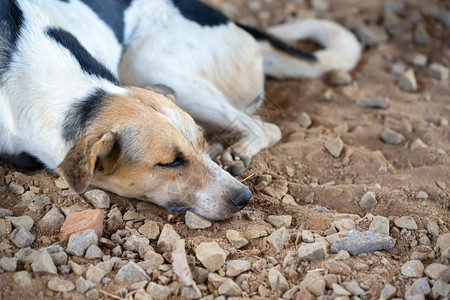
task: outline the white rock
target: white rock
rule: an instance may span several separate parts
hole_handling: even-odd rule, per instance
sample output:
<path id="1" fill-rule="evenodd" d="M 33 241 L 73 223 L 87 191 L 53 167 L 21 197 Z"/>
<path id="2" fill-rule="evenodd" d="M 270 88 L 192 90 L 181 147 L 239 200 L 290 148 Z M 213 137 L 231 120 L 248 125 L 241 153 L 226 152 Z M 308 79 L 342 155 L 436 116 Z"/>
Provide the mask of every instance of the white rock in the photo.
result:
<path id="1" fill-rule="evenodd" d="M 110 198 L 108 194 L 103 191 L 96 189 L 92 190 L 84 193 L 84 195 L 87 199 L 95 208 L 100 209 L 109 209 L 110 205 Z"/>
<path id="2" fill-rule="evenodd" d="M 248 240 L 247 240 L 241 236 L 239 232 L 234 230 L 227 230 L 226 232 L 226 236 L 228 240 L 234 248 L 239 249 L 245 246 L 249 243 Z"/>
<path id="3" fill-rule="evenodd" d="M 420 277 L 422 276 L 424 271 L 424 267 L 421 261 L 417 260 L 412 260 L 407 262 L 402 266 L 401 271 L 402 275 L 408 277 Z"/>
<path id="4" fill-rule="evenodd" d="M 172 251 L 172 245 L 171 247 L 172 242 L 180 239 L 180 236 L 178 235 L 170 224 L 165 224 L 162 230 L 157 243 L 158 248 L 163 252 L 168 252 Z"/>
<path id="5" fill-rule="evenodd" d="M 369 231 L 373 232 L 378 233 L 389 236 L 390 228 L 388 219 L 382 216 L 375 216 L 369 227 Z"/>
<path id="6" fill-rule="evenodd" d="M 130 261 L 130 262 L 121 268 L 120 269 L 115 277 L 115 280 L 119 282 L 123 282 L 128 284 L 130 285 L 137 282 L 146 281 L 150 280 L 149 276 L 146 273 L 141 267 L 134 262 Z"/>
<path id="7" fill-rule="evenodd" d="M 273 246 L 277 253 L 284 249 L 285 244 L 290 241 L 291 236 L 289 232 L 285 227 L 281 227 L 275 231 L 267 237 L 267 241 Z"/>
<path id="8" fill-rule="evenodd" d="M 418 228 L 418 227 L 415 221 L 412 217 L 408 216 L 403 216 L 403 217 L 396 219 L 394 222 L 395 225 L 400 228 L 404 228 L 410 230 L 417 230 Z"/>
<path id="9" fill-rule="evenodd" d="M 328 151 L 333 157 L 338 158 L 340 155 L 344 147 L 344 145 L 341 139 L 339 138 L 328 138 L 325 143 L 325 147 Z"/>
<path id="10" fill-rule="evenodd" d="M 398 84 L 401 90 L 408 92 L 416 92 L 417 90 L 417 83 L 415 75 L 413 69 L 408 69 L 400 78 Z"/>
<path id="11" fill-rule="evenodd" d="M 282 291 L 283 293 L 287 291 L 289 288 L 289 286 L 284 276 L 277 270 L 272 268 L 269 272 L 268 277 L 268 278 L 271 288 L 273 291 L 278 290 Z"/>
<path id="12" fill-rule="evenodd" d="M 237 276 L 240 274 L 249 270 L 251 266 L 249 261 L 244 260 L 231 260 L 227 262 L 226 267 L 226 276 L 232 277 Z"/>
<path id="13" fill-rule="evenodd" d="M 87 248 L 85 258 L 90 259 L 97 259 L 103 257 L 104 254 L 103 253 L 100 248 L 96 245 L 92 245 Z"/>
<path id="14" fill-rule="evenodd" d="M 218 289 L 219 295 L 221 295 L 231 297 L 237 297 L 242 295 L 242 291 L 240 287 L 232 280 L 228 278 L 222 283 Z"/>
<path id="15" fill-rule="evenodd" d="M 153 299 L 158 300 L 162 300 L 166 299 L 170 296 L 170 292 L 168 288 L 168 287 L 157 284 L 153 282 L 150 282 L 148 285 L 146 290 L 150 295 Z"/>
<path id="16" fill-rule="evenodd" d="M 307 230 L 302 230 L 302 234 L 301 232 L 302 237 L 302 241 L 306 243 L 314 243 L 315 239 L 314 236 L 311 231 Z"/>
<path id="17" fill-rule="evenodd" d="M 91 230 L 86 230 L 75 233 L 70 236 L 66 251 L 68 253 L 77 256 L 83 256 L 87 248 L 92 245 L 97 245 L 98 243 L 98 237 L 94 230 L 90 229 Z"/>
<path id="18" fill-rule="evenodd" d="M 49 281 L 47 286 L 48 286 L 49 289 L 58 292 L 69 292 L 74 290 L 75 289 L 75 285 L 71 282 L 67 280 L 62 279 L 57 277 L 54 277 Z"/>
<path id="19" fill-rule="evenodd" d="M 189 211 L 185 213 L 185 222 L 188 228 L 193 229 L 204 229 L 208 228 L 212 226 L 211 222 L 210 222 L 204 218 L 196 214 Z"/>
<path id="20" fill-rule="evenodd" d="M 204 242 L 197 246 L 195 250 L 196 256 L 200 261 L 206 269 L 207 268 L 211 273 L 215 271 L 222 267 L 225 262 L 226 257 L 226 253 L 220 247 L 216 242 L 212 242 L 208 243 Z"/>
<path id="21" fill-rule="evenodd" d="M 319 260 L 325 258 L 327 254 L 327 244 L 326 244 L 322 242 L 315 242 L 317 243 L 309 244 L 303 244 L 299 247 L 298 252 L 298 256 L 300 260 L 311 261 Z"/>
<path id="22" fill-rule="evenodd" d="M 159 227 L 156 222 L 152 221 L 148 221 L 143 225 L 138 228 L 138 231 L 150 240 L 155 240 L 159 237 L 160 233 L 160 231 Z"/>
<path id="23" fill-rule="evenodd" d="M 267 218 L 267 222 L 278 228 L 282 227 L 286 227 L 286 228 L 290 227 L 290 226 L 292 222 L 292 216 L 288 215 L 274 216 L 276 215 L 269 215 Z"/>

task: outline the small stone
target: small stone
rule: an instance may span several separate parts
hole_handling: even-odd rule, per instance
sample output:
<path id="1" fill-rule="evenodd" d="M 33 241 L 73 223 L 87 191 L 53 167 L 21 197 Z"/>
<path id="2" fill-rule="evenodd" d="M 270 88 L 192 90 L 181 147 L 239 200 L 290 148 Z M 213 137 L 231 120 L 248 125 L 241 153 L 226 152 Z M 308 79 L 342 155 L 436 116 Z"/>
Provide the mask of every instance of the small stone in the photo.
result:
<path id="1" fill-rule="evenodd" d="M 76 291 L 84 294 L 85 292 L 94 287 L 94 284 L 91 282 L 87 280 L 80 276 L 76 281 L 75 283 L 76 285 Z"/>
<path id="2" fill-rule="evenodd" d="M 348 251 L 344 250 L 340 250 L 334 258 L 336 260 L 343 260 L 341 261 L 348 260 L 350 257 L 350 253 L 349 255 Z"/>
<path id="3" fill-rule="evenodd" d="M 35 252 L 33 261 L 31 265 L 31 267 L 34 273 L 41 274 L 57 274 L 57 269 L 50 255 L 46 249 L 42 249 L 40 250 Z"/>
<path id="4" fill-rule="evenodd" d="M 369 231 L 376 233 L 379 233 L 384 235 L 389 236 L 389 234 L 390 228 L 388 219 L 382 216 L 375 216 L 369 227 Z"/>
<path id="5" fill-rule="evenodd" d="M 255 230 L 250 230 L 246 235 L 247 238 L 251 240 L 263 237 L 266 237 L 268 235 L 266 231 L 262 230 L 257 230 L 257 229 Z"/>
<path id="6" fill-rule="evenodd" d="M 150 240 L 155 240 L 159 237 L 160 233 L 159 227 L 156 222 L 152 221 L 148 221 L 150 222 L 147 222 L 143 225 L 138 228 L 138 231 Z"/>
<path id="7" fill-rule="evenodd" d="M 389 99 L 387 98 L 375 98 L 371 97 L 373 98 L 366 98 L 358 99 L 357 101 L 357 105 L 363 108 L 385 109 L 388 107 L 389 103 Z"/>
<path id="8" fill-rule="evenodd" d="M 332 253 L 336 253 L 341 250 L 345 250 L 353 255 L 357 255 L 363 253 L 376 251 L 381 250 L 389 250 L 395 246 L 395 240 L 391 237 L 369 231 L 360 232 L 358 231 L 351 231 L 347 236 L 343 238 L 332 243 L 330 250 Z"/>
<path id="9" fill-rule="evenodd" d="M 411 62 L 412 64 L 417 67 L 423 67 L 427 65 L 428 60 L 427 56 L 426 56 L 422 54 L 416 54 L 412 57 Z"/>
<path id="10" fill-rule="evenodd" d="M 440 231 L 439 227 L 435 221 L 428 219 L 427 226 L 427 230 L 430 235 L 434 237 L 438 237 L 440 232 Z"/>
<path id="11" fill-rule="evenodd" d="M 0 218 L 6 217 L 9 216 L 13 216 L 13 212 L 12 211 L 8 209 L 0 208 Z"/>
<path id="12" fill-rule="evenodd" d="M 100 295 L 99 291 L 97 289 L 93 289 L 85 293 L 85 296 L 89 299 L 98 299 Z"/>
<path id="13" fill-rule="evenodd" d="M 60 189 L 68 189 L 69 187 L 67 183 L 66 182 L 63 177 L 60 177 L 54 182 L 57 188 L 58 187 Z"/>
<path id="14" fill-rule="evenodd" d="M 288 194 L 286 195 L 282 198 L 282 205 L 291 206 L 298 206 L 297 202 L 295 201 L 294 197 Z"/>
<path id="15" fill-rule="evenodd" d="M 418 139 L 415 139 L 413 143 L 412 143 L 410 148 L 412 152 L 413 151 L 420 149 L 424 149 L 428 147 L 421 139 L 417 138 Z"/>
<path id="16" fill-rule="evenodd" d="M 23 216 L 19 217 L 6 217 L 6 219 L 8 219 L 10 221 L 14 228 L 20 227 L 20 226 L 25 228 L 28 232 L 29 231 L 32 229 L 34 222 L 34 221 L 31 217 L 27 216 Z"/>
<path id="17" fill-rule="evenodd" d="M 14 257 L 13 258 L 7 257 L 2 257 L 0 260 L 0 268 L 8 272 L 15 272 L 17 268 L 17 265 L 18 259 Z"/>
<path id="18" fill-rule="evenodd" d="M 75 233 L 70 236 L 66 251 L 70 254 L 77 256 L 83 256 L 87 248 L 92 245 L 97 245 L 98 243 L 98 237 L 94 230 L 90 229 L 91 230 L 86 230 Z"/>
<path id="19" fill-rule="evenodd" d="M 291 237 L 288 230 L 284 227 L 281 227 L 275 231 L 267 237 L 267 241 L 273 246 L 277 253 L 284 249 L 285 243 L 289 242 Z"/>
<path id="20" fill-rule="evenodd" d="M 426 192 L 422 191 L 421 191 L 416 195 L 416 199 L 419 200 L 424 200 L 428 199 L 428 194 Z"/>
<path id="21" fill-rule="evenodd" d="M 314 243 L 315 241 L 314 234 L 312 234 L 312 232 L 308 230 L 302 230 L 301 237 L 302 235 L 302 241 L 306 243 Z"/>
<path id="22" fill-rule="evenodd" d="M 378 202 L 374 193 L 370 191 L 369 191 L 362 197 L 359 203 L 360 207 L 365 210 L 370 210 L 374 208 L 378 203 Z"/>
<path id="23" fill-rule="evenodd" d="M 390 299 L 394 297 L 397 291 L 397 289 L 392 285 L 388 283 L 387 283 L 381 292 L 380 299 Z"/>
<path id="24" fill-rule="evenodd" d="M 211 222 L 210 222 L 204 218 L 196 214 L 189 211 L 185 213 L 185 223 L 187 227 L 193 230 L 196 229 L 204 229 L 208 228 L 212 226 Z"/>
<path id="25" fill-rule="evenodd" d="M 28 246 L 32 244 L 35 240 L 35 236 L 33 235 L 28 231 L 24 228 L 20 226 L 12 231 L 10 235 L 10 239 L 13 244 L 17 247 L 19 248 L 23 248 Z"/>
<path id="26" fill-rule="evenodd" d="M 334 295 L 339 296 L 350 296 L 351 294 L 351 293 L 341 286 L 337 284 L 333 284 L 332 286 L 333 292 Z"/>
<path id="27" fill-rule="evenodd" d="M 358 282 L 354 281 L 348 282 L 344 282 L 343 281 L 342 286 L 353 295 L 363 299 L 366 297 L 366 294 L 363 289 L 359 286 Z"/>
<path id="28" fill-rule="evenodd" d="M 47 287 L 51 290 L 58 292 L 69 292 L 74 290 L 75 289 L 75 285 L 71 282 L 67 280 L 62 279 L 57 277 L 53 277 L 48 283 Z"/>
<path id="29" fill-rule="evenodd" d="M 339 231 L 350 231 L 356 229 L 356 225 L 354 221 L 351 219 L 343 219 L 336 221 L 332 222 L 332 224 L 331 225 L 337 229 Z"/>
<path id="30" fill-rule="evenodd" d="M 385 11 L 389 11 L 395 13 L 395 14 L 399 14 L 403 13 L 405 6 L 405 4 L 403 3 L 387 1 L 388 2 L 384 2 L 383 7 Z"/>
<path id="31" fill-rule="evenodd" d="M 400 228 L 404 228 L 410 230 L 417 230 L 418 228 L 418 227 L 415 221 L 412 217 L 408 216 L 403 216 L 403 217 L 396 219 L 394 222 L 395 225 Z"/>
<path id="32" fill-rule="evenodd" d="M 216 242 L 212 242 L 208 243 L 204 242 L 197 246 L 195 250 L 196 256 L 200 261 L 206 269 L 207 268 L 210 272 L 214 272 L 220 268 L 225 262 L 226 257 L 226 253 L 220 247 Z"/>
<path id="33" fill-rule="evenodd" d="M 173 251 L 172 250 L 172 242 L 180 239 L 180 236 L 178 235 L 170 224 L 165 224 L 162 230 L 157 243 L 158 248 L 164 253 Z"/>
<path id="34" fill-rule="evenodd" d="M 417 260 L 412 260 L 407 262 L 402 266 L 401 271 L 402 275 L 408 277 L 420 277 L 422 276 L 424 271 L 424 267 L 421 261 Z"/>
<path id="35" fill-rule="evenodd" d="M 113 207 L 108 214 L 107 227 L 106 227 L 108 232 L 114 232 L 118 230 L 123 224 L 122 214 L 120 210 L 116 207 Z"/>
<path id="36" fill-rule="evenodd" d="M 274 216 L 276 215 L 269 215 L 267 218 L 267 222 L 278 228 L 283 227 L 290 227 L 290 226 L 292 222 L 292 216 L 288 215 Z"/>
<path id="37" fill-rule="evenodd" d="M 99 284 L 104 276 L 105 276 L 107 272 L 104 270 L 96 266 L 90 265 L 86 273 L 86 279 L 93 283 L 95 285 Z"/>
<path id="38" fill-rule="evenodd" d="M 442 181 L 437 181 L 436 184 L 440 189 L 444 190 L 448 187 L 447 186 L 446 182 Z"/>
<path id="39" fill-rule="evenodd" d="M 429 76 L 433 78 L 437 79 L 441 81 L 447 80 L 449 77 L 449 68 L 439 63 L 432 63 L 429 67 Z"/>
<path id="40" fill-rule="evenodd" d="M 157 284 L 153 282 L 149 282 L 148 286 L 147 287 L 146 292 L 149 293 L 152 298 L 157 300 L 161 300 L 166 299 L 170 296 L 170 292 L 168 288 L 168 287 Z"/>
<path id="41" fill-rule="evenodd" d="M 423 24 L 419 23 L 420 24 L 417 24 L 414 30 L 414 42 L 418 45 L 426 45 L 428 44 L 430 39 L 428 33 L 425 28 Z"/>
<path id="42" fill-rule="evenodd" d="M 43 218 L 41 220 L 38 225 L 42 230 L 51 231 L 56 231 L 60 229 L 60 228 L 63 224 L 65 220 L 64 216 L 60 211 L 58 207 L 54 206 L 51 210 L 47 212 Z"/>
<path id="43" fill-rule="evenodd" d="M 419 239 L 419 244 L 421 245 L 430 246 L 431 244 L 431 242 L 429 238 L 427 238 L 429 237 L 425 235 L 420 238 Z"/>
<path id="44" fill-rule="evenodd" d="M 296 121 L 301 127 L 307 129 L 312 125 L 312 121 L 308 114 L 306 112 L 302 112 L 297 118 Z"/>
<path id="45" fill-rule="evenodd" d="M 60 207 L 60 209 L 66 217 L 72 213 L 77 212 L 81 212 L 86 210 L 88 209 L 77 204 L 75 204 L 68 207 Z"/>
<path id="46" fill-rule="evenodd" d="M 357 28 L 356 29 L 356 33 L 358 37 L 363 44 L 367 46 L 376 46 L 387 42 L 389 38 L 386 32 L 383 28 L 376 26 L 361 26 Z"/>
<path id="47" fill-rule="evenodd" d="M 97 209 L 109 209 L 110 205 L 110 198 L 108 194 L 103 191 L 96 189 L 92 190 L 84 193 L 84 195 L 91 204 Z"/>
<path id="48" fill-rule="evenodd" d="M 422 295 L 426 296 L 426 295 L 430 294 L 431 290 L 427 280 L 426 278 L 421 278 L 417 280 L 416 280 L 407 291 L 405 295 L 405 299 L 409 299 L 409 297 L 418 295 Z"/>
<path id="49" fill-rule="evenodd" d="M 396 63 L 395 63 L 391 66 L 390 71 L 393 75 L 395 75 L 399 76 L 405 73 L 406 71 L 407 66 L 402 62 L 398 62 Z"/>
<path id="50" fill-rule="evenodd" d="M 13 182 L 9 184 L 9 190 L 13 193 L 18 195 L 22 195 L 25 191 L 24 187 L 21 185 L 17 184 Z"/>
<path id="51" fill-rule="evenodd" d="M 209 273 L 207 279 L 208 277 L 208 284 L 212 284 L 216 289 L 218 288 L 225 282 L 226 278 L 219 275 L 215 273 Z"/>
<path id="52" fill-rule="evenodd" d="M 400 89 L 404 91 L 412 93 L 417 91 L 417 83 L 414 71 L 413 69 L 408 69 L 400 78 L 398 84 Z"/>
<path id="53" fill-rule="evenodd" d="M 439 236 L 438 241 L 437 239 L 436 248 L 437 246 L 440 250 L 442 254 L 443 253 L 448 249 L 450 248 L 450 233 L 446 233 L 444 234 Z"/>
<path id="54" fill-rule="evenodd" d="M 450 267 L 440 273 L 439 275 L 439 279 L 445 282 L 450 283 Z"/>
<path id="55" fill-rule="evenodd" d="M 327 0 L 312 0 L 311 2 L 311 6 L 314 11 L 319 13 L 323 13 L 329 11 L 329 4 Z"/>
<path id="56" fill-rule="evenodd" d="M 269 271 L 268 278 L 272 291 L 274 291 L 278 290 L 284 293 L 285 292 L 289 289 L 289 286 L 284 276 L 277 270 L 273 268 Z"/>
<path id="57" fill-rule="evenodd" d="M 300 289 L 306 288 L 310 293 L 317 297 L 323 296 L 325 294 L 326 286 L 326 280 L 323 278 L 318 274 L 311 273 L 306 275 L 306 276 L 302 281 L 299 286 Z M 336 278 L 336 283 L 337 281 L 337 276 Z"/>
<path id="58" fill-rule="evenodd" d="M 60 230 L 59 238 L 61 241 L 66 240 L 73 234 L 77 232 L 88 230 L 93 230 L 99 239 L 101 238 L 103 231 L 103 227 L 104 211 L 97 209 L 95 210 L 87 210 L 80 212 L 74 212 L 68 215 L 65 221 Z"/>
<path id="59" fill-rule="evenodd" d="M 450 293 L 450 284 L 448 284 L 441 280 L 437 280 L 434 285 L 433 287 L 433 291 L 434 291 L 439 295 L 443 297 L 448 297 Z"/>
<path id="60" fill-rule="evenodd" d="M 226 276 L 232 277 L 237 276 L 242 273 L 247 271 L 251 268 L 250 262 L 243 260 L 231 260 L 227 262 L 226 267 Z"/>
<path id="61" fill-rule="evenodd" d="M 68 264 L 74 274 L 81 276 L 82 275 L 86 272 L 86 268 L 84 266 L 77 264 L 72 261 L 69 261 Z"/>
<path id="62" fill-rule="evenodd" d="M 56 266 L 61 266 L 66 264 L 67 262 L 67 254 L 63 251 L 60 252 L 52 253 L 50 255 L 53 261 Z"/>
<path id="63" fill-rule="evenodd" d="M 442 264 L 436 263 L 432 263 L 425 268 L 425 275 L 430 278 L 433 279 L 439 279 L 439 275 L 443 272 L 449 269 L 449 267 Z"/>
<path id="64" fill-rule="evenodd" d="M 88 259 L 97 259 L 103 257 L 104 254 L 103 253 L 99 247 L 97 245 L 93 244 L 94 245 L 89 246 L 86 251 L 85 258 Z"/>
<path id="65" fill-rule="evenodd" d="M 387 144 L 394 145 L 398 145 L 403 142 L 405 141 L 405 137 L 401 134 L 388 128 L 386 128 L 383 132 L 381 136 L 382 141 Z"/>
<path id="66" fill-rule="evenodd" d="M 128 210 L 128 212 L 127 210 L 123 216 L 123 220 L 126 221 L 136 221 L 134 222 L 145 220 L 145 217 L 139 213 L 138 213 L 134 211 Z"/>
<path id="67" fill-rule="evenodd" d="M 267 195 L 275 198 L 280 200 L 287 194 L 288 190 L 288 184 L 286 180 L 274 180 L 270 183 L 271 184 L 262 190 L 266 195 Z"/>
<path id="68" fill-rule="evenodd" d="M 150 278 L 142 268 L 134 262 L 130 261 L 129 263 L 124 266 L 120 269 L 115 277 L 115 280 L 119 282 L 124 282 L 130 285 L 137 282 L 146 281 L 150 280 Z"/>
<path id="69" fill-rule="evenodd" d="M 333 70 L 328 73 L 328 83 L 333 86 L 344 86 L 349 84 L 352 82 L 352 78 L 350 74 L 347 72 L 343 70 Z"/>
<path id="70" fill-rule="evenodd" d="M 338 158 L 340 155 L 344 147 L 344 145 L 341 139 L 339 138 L 329 138 L 325 143 L 325 147 L 328 151 L 333 157 Z"/>
<path id="71" fill-rule="evenodd" d="M 219 296 L 220 295 L 231 297 L 237 297 L 242 295 L 242 291 L 240 287 L 232 280 L 228 278 L 222 283 L 218 289 Z"/>
<path id="72" fill-rule="evenodd" d="M 22 287 L 27 288 L 30 286 L 32 278 L 31 277 L 30 273 L 26 271 L 19 271 L 21 272 L 14 273 L 13 278 L 14 282 Z"/>
<path id="73" fill-rule="evenodd" d="M 315 242 L 317 243 L 307 244 L 303 244 L 299 247 L 298 252 L 298 257 L 300 260 L 309 261 L 313 261 L 323 259 L 326 257 L 327 253 L 327 246 L 325 243 L 321 242 Z"/>

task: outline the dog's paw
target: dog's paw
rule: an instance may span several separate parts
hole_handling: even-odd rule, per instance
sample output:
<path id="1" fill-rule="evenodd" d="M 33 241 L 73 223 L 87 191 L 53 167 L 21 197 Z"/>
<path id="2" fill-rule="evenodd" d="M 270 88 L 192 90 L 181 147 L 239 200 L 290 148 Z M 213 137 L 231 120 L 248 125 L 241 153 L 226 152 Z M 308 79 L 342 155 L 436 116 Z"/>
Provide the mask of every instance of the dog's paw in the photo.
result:
<path id="1" fill-rule="evenodd" d="M 233 176 L 237 176 L 243 173 L 247 169 L 250 164 L 251 160 L 251 156 L 246 154 L 245 146 L 237 144 L 225 149 L 221 157 L 220 161 L 224 169 L 230 172 Z"/>

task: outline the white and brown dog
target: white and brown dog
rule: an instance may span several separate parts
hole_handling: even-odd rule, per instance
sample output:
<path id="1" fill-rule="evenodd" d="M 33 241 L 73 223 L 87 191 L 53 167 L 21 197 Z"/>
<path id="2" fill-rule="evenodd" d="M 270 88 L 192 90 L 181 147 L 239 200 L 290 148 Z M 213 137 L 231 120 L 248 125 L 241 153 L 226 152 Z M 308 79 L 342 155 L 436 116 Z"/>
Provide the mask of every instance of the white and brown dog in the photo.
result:
<path id="1" fill-rule="evenodd" d="M 3 159 L 28 168 L 37 167 L 36 162 L 61 174 L 75 192 L 82 193 L 90 184 L 123 196 L 150 201 L 177 213 L 189 210 L 212 219 L 223 219 L 242 209 L 252 196 L 250 190 L 213 162 L 205 152 L 203 130 L 194 121 L 191 116 L 210 134 L 231 130 L 239 134 L 233 144 L 225 149 L 219 160 L 226 168 L 240 164 L 247 168 L 251 157 L 264 148 L 272 146 L 281 139 L 280 131 L 276 125 L 263 122 L 247 114 L 258 107 L 263 100 L 264 73 L 278 78 L 317 77 L 332 69 L 352 69 L 360 57 L 360 47 L 353 35 L 335 23 L 310 19 L 270 28 L 270 33 L 283 40 L 314 39 L 326 47 L 310 56 L 288 46 L 279 40 L 248 27 L 234 23 L 218 12 L 195 0 L 1 0 L 0 5 L 0 151 Z M 174 96 L 171 88 L 176 92 L 177 103 L 186 113 L 173 103 Z M 124 86 L 151 86 L 149 90 Z M 236 174 L 244 168 L 234 168 Z"/>

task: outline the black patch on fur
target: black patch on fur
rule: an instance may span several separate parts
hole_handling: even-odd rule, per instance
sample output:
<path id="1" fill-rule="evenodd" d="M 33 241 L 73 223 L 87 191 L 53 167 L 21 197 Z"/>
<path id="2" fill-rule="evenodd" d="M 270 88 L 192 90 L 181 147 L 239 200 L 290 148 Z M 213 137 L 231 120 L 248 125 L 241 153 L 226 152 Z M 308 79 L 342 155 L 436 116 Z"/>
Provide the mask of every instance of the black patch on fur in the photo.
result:
<path id="1" fill-rule="evenodd" d="M 98 16 L 101 19 L 111 28 L 120 44 L 124 42 L 124 30 L 125 26 L 124 21 L 124 12 L 129 6 L 132 0 L 80 0 L 92 9 Z"/>
<path id="2" fill-rule="evenodd" d="M 95 89 L 90 95 L 83 100 L 79 102 L 74 104 L 68 111 L 63 124 L 62 135 L 66 142 L 74 141 L 81 137 L 81 136 L 92 123 L 101 111 L 107 101 L 110 99 L 105 91 L 101 89 Z"/>
<path id="3" fill-rule="evenodd" d="M 181 13 L 185 18 L 195 22 L 203 26 L 215 26 L 227 24 L 229 20 L 225 15 L 218 11 L 197 0 L 172 0 L 173 4 L 178 8 Z"/>
<path id="4" fill-rule="evenodd" d="M 0 3 L 0 79 L 3 79 L 4 74 L 8 71 L 11 62 L 12 54 L 16 48 L 16 44 L 19 37 L 21 28 L 24 20 L 23 13 L 17 4 L 16 0 L 1 0 Z"/>
<path id="5" fill-rule="evenodd" d="M 33 156 L 27 153 L 23 152 L 15 155 L 5 154 L 0 154 L 0 160 L 13 164 L 20 168 L 28 170 L 36 170 L 45 168 L 45 166 L 37 159 Z"/>
<path id="6" fill-rule="evenodd" d="M 51 27 L 53 28 L 48 28 L 46 32 L 48 36 L 60 44 L 72 53 L 79 63 L 82 70 L 87 73 L 91 75 L 97 76 L 105 79 L 118 85 L 118 81 L 114 75 L 103 65 L 91 55 L 71 33 L 65 30 L 58 28 Z"/>
<path id="7" fill-rule="evenodd" d="M 311 61 L 317 61 L 317 57 L 313 54 L 301 51 L 301 50 L 289 45 L 277 38 L 249 26 L 237 23 L 238 26 L 246 31 L 253 36 L 256 40 L 261 41 L 265 41 L 269 42 L 271 46 L 272 46 L 276 49 L 289 55 L 301 59 Z"/>
<path id="8" fill-rule="evenodd" d="M 187 206 L 176 201 L 171 201 L 166 205 L 166 209 L 171 213 L 176 214 L 182 214 L 186 213 L 189 209 Z"/>

